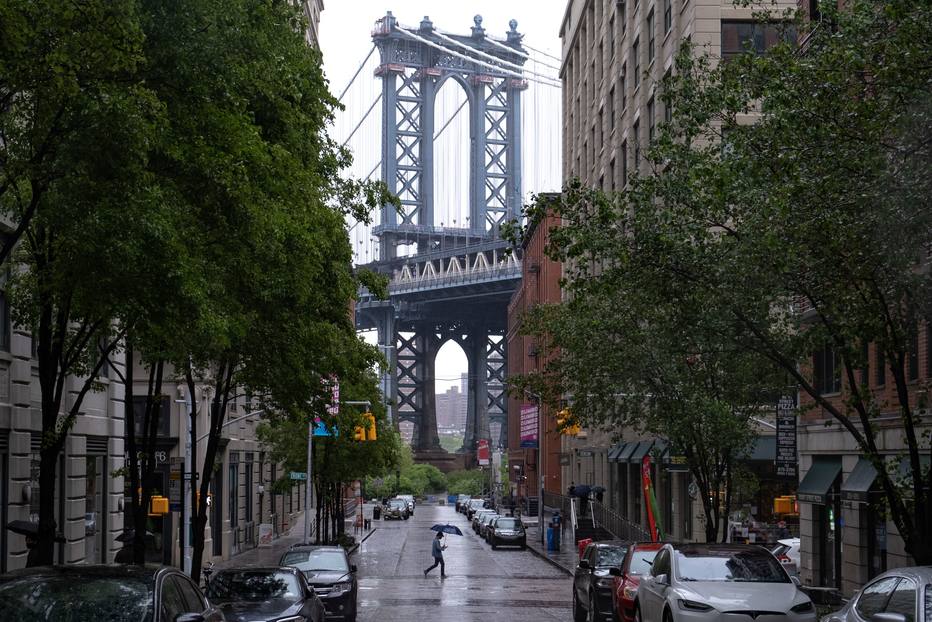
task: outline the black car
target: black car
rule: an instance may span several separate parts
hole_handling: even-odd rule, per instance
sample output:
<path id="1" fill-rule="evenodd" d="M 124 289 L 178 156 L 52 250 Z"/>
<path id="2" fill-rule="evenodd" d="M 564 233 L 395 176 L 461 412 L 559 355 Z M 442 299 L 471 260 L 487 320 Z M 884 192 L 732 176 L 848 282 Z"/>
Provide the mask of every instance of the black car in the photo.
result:
<path id="1" fill-rule="evenodd" d="M 573 609 L 575 622 L 583 622 L 587 620 L 613 620 L 612 595 L 614 580 L 610 573 L 612 568 L 621 568 L 631 543 L 613 540 L 594 542 L 586 547 L 575 570 L 573 592 Z"/>
<path id="2" fill-rule="evenodd" d="M 36 567 L 13 571 L 0 577 L 0 622 L 95 622 L 101 620 L 116 622 L 224 622 L 224 615 L 207 600 L 190 578 L 174 568 L 144 567 L 125 565 L 61 565 L 52 567 Z"/>
<path id="3" fill-rule="evenodd" d="M 350 563 L 345 550 L 338 546 L 296 545 L 284 554 L 280 561 L 280 565 L 294 567 L 304 573 L 306 579 L 323 603 L 328 617 L 354 622 L 357 614 L 358 582 L 356 576 L 356 566 Z"/>
<path id="4" fill-rule="evenodd" d="M 524 526 L 520 518 L 502 516 L 494 519 L 487 529 L 487 539 L 493 550 L 500 546 L 518 546 L 523 549 L 526 548 L 526 534 Z"/>
<path id="5" fill-rule="evenodd" d="M 263 568 L 249 567 L 222 570 L 214 575 L 210 582 L 207 592 L 208 598 L 220 608 L 228 622 L 280 622 L 284 621 L 299 622 L 323 622 L 326 616 L 324 605 L 307 582 L 303 573 L 294 567 L 279 567 Z"/>

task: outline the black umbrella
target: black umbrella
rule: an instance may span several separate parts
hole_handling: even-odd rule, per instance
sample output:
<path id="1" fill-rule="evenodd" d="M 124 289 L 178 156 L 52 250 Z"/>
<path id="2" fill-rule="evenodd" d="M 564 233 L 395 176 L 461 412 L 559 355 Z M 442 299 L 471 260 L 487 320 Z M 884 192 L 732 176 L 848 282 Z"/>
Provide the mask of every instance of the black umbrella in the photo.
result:
<path id="1" fill-rule="evenodd" d="M 574 495 L 581 498 L 584 498 L 588 496 L 592 488 L 588 485 L 577 485 L 574 489 Z"/>
<path id="2" fill-rule="evenodd" d="M 448 524 L 440 525 L 442 524 L 434 524 L 430 529 L 437 532 L 450 534 L 462 536 L 463 535 L 461 531 L 458 527 Z"/>
<path id="3" fill-rule="evenodd" d="M 135 534 L 135 529 L 125 529 L 120 535 L 115 538 L 116 541 L 125 543 L 133 541 Z M 145 540 L 152 540 L 155 538 L 155 534 L 146 530 L 144 537 Z"/>
<path id="4" fill-rule="evenodd" d="M 595 486 L 591 488 L 591 492 L 596 493 L 605 492 L 605 487 L 601 486 Z"/>

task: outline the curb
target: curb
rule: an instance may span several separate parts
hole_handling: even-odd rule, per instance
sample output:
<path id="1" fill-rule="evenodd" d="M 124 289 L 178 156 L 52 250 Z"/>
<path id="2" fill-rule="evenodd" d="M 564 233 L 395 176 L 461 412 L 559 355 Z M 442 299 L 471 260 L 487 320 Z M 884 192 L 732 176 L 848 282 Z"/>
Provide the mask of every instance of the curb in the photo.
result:
<path id="1" fill-rule="evenodd" d="M 545 561 L 570 576 L 574 576 L 574 572 L 556 560 L 551 558 L 544 553 L 529 545 L 526 550 L 529 551 L 539 558 Z"/>
<path id="2" fill-rule="evenodd" d="M 356 543 L 348 552 L 348 554 L 352 554 L 356 552 L 359 548 L 362 543 L 363 543 L 377 531 L 378 527 L 373 527 L 366 536 Z"/>

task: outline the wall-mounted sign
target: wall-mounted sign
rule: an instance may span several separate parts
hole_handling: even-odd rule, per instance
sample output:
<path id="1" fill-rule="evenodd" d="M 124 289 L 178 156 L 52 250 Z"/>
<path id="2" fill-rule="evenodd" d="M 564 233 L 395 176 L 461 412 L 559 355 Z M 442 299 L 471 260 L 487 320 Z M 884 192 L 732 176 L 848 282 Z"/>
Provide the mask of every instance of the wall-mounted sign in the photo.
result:
<path id="1" fill-rule="evenodd" d="M 532 404 L 526 403 L 521 405 L 520 418 L 520 448 L 538 448 L 539 421 L 539 406 Z"/>
<path id="2" fill-rule="evenodd" d="M 481 439 L 478 441 L 477 454 L 478 464 L 481 466 L 486 466 L 490 464 L 490 448 L 488 439 Z"/>
<path id="3" fill-rule="evenodd" d="M 797 418 L 795 400 L 792 396 L 782 396 L 778 402 L 776 412 L 776 442 L 775 471 L 777 476 L 794 479 L 798 479 L 797 434 Z"/>

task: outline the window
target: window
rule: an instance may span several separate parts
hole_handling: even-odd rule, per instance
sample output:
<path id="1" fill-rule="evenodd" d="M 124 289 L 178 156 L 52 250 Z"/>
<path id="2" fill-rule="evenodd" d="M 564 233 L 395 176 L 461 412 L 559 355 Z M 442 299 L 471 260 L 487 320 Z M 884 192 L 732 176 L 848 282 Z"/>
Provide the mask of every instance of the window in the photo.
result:
<path id="1" fill-rule="evenodd" d="M 614 127 L 616 111 L 615 106 L 615 99 L 616 93 L 615 88 L 613 85 L 610 90 L 608 99 L 609 111 L 608 115 L 609 119 L 609 123 Z"/>
<path id="2" fill-rule="evenodd" d="M 925 332 L 926 342 L 926 377 L 932 377 L 932 324 L 927 323 Z"/>
<path id="3" fill-rule="evenodd" d="M 171 401 L 167 396 L 161 396 L 159 406 L 153 410 L 153 416 L 157 418 L 156 426 L 156 437 L 166 438 L 170 436 L 170 421 L 171 417 L 170 413 Z M 144 417 L 145 417 L 147 396 L 134 396 L 133 400 L 134 408 L 134 425 L 136 437 L 141 439 L 145 438 L 146 434 Z"/>
<path id="4" fill-rule="evenodd" d="M 655 137 L 655 101 L 653 97 L 648 101 L 647 108 L 648 119 L 649 137 L 649 143 L 652 143 Z"/>
<path id="5" fill-rule="evenodd" d="M 665 573 L 669 578 L 670 570 L 670 556 L 667 549 L 662 549 L 656 556 L 654 562 L 651 567 L 651 575 L 655 577 Z"/>
<path id="6" fill-rule="evenodd" d="M 105 378 L 110 378 L 110 365 L 109 354 L 105 356 L 104 355 L 109 344 L 109 337 L 100 337 L 98 340 L 98 348 L 97 355 L 103 359 L 99 374 L 100 377 Z"/>
<path id="7" fill-rule="evenodd" d="M 275 515 L 276 511 L 275 503 L 276 497 L 270 485 L 270 487 L 268 494 L 269 502 L 269 508 L 270 516 Z M 277 464 L 273 462 L 270 464 L 271 469 L 271 473 L 270 480 L 272 486 L 277 482 Z"/>
<path id="8" fill-rule="evenodd" d="M 665 123 L 670 123 L 672 120 L 672 103 L 668 101 L 664 103 L 664 119 Z M 668 69 L 665 74 L 663 78 L 664 83 L 669 83 L 671 78 L 671 71 L 672 70 Z"/>
<path id="9" fill-rule="evenodd" d="M 624 62 L 622 66 L 620 77 L 621 101 L 621 107 L 622 111 L 626 109 L 627 103 L 626 84 L 627 62 Z"/>
<path id="10" fill-rule="evenodd" d="M 648 62 L 649 64 L 653 62 L 655 55 L 655 22 L 654 11 L 652 8 L 647 17 L 647 23 L 646 25 L 648 33 Z"/>
<path id="11" fill-rule="evenodd" d="M 638 88 L 640 81 L 640 73 L 639 48 L 639 37 L 634 40 L 632 47 L 633 70 L 634 72 L 633 81 L 635 89 Z"/>
<path id="12" fill-rule="evenodd" d="M 913 326 L 910 331 L 908 347 L 909 347 L 907 360 L 908 366 L 908 379 L 912 381 L 919 379 L 919 345 L 918 328 Z"/>
<path id="13" fill-rule="evenodd" d="M 640 159 L 639 120 L 634 123 L 633 130 L 634 152 L 634 161 L 635 173 L 637 173 L 639 169 L 640 165 Z"/>
<path id="14" fill-rule="evenodd" d="M 245 519 L 247 523 L 253 522 L 253 474 L 254 466 L 252 454 L 247 454 L 246 457 L 244 477 L 245 489 Z"/>
<path id="15" fill-rule="evenodd" d="M 864 588 L 855 606 L 856 611 L 861 618 L 869 620 L 875 614 L 881 612 L 896 586 L 899 578 L 893 577 L 889 577 L 876 582 Z"/>
<path id="16" fill-rule="evenodd" d="M 875 384 L 882 387 L 885 383 L 885 356 L 881 344 L 875 344 L 876 367 L 875 374 Z"/>
<path id="17" fill-rule="evenodd" d="M 608 30 L 609 32 L 609 50 L 610 58 L 614 58 L 615 54 L 615 16 L 614 14 L 610 17 Z"/>
<path id="18" fill-rule="evenodd" d="M 625 0 L 617 0 L 616 5 L 616 11 L 620 19 L 619 20 L 622 35 L 626 29 L 626 4 Z"/>
<path id="19" fill-rule="evenodd" d="M 915 618 L 916 602 L 917 590 L 916 585 L 912 580 L 904 578 L 898 584 L 892 594 L 885 608 L 885 613 L 895 613 L 902 614 L 905 618 L 907 622 L 914 622 Z"/>
<path id="20" fill-rule="evenodd" d="M 628 172 L 627 165 L 627 140 L 622 142 L 621 149 L 620 159 L 621 163 L 621 187 L 624 187 L 627 183 Z"/>
<path id="21" fill-rule="evenodd" d="M 597 122 L 598 134 L 598 145 L 597 149 L 599 150 L 603 149 L 604 145 L 604 109 L 600 107 L 598 114 Z"/>
<path id="22" fill-rule="evenodd" d="M 610 161 L 609 168 L 610 189 L 613 193 L 616 187 L 615 170 L 615 160 L 614 158 Z"/>
<path id="23" fill-rule="evenodd" d="M 228 508 L 230 524 L 230 528 L 236 528 L 238 525 L 239 512 L 238 514 L 239 489 L 239 458 L 237 453 L 231 452 L 230 456 L 229 471 L 229 480 L 228 489 L 229 493 L 228 500 L 229 507 Z"/>
<path id="24" fill-rule="evenodd" d="M 11 327 L 9 303 L 6 294 L 5 290 L 0 290 L 0 350 L 9 351 L 11 343 Z"/>
<path id="25" fill-rule="evenodd" d="M 723 21 L 721 27 L 721 53 L 723 59 L 728 59 L 743 53 L 753 53 L 761 56 L 769 49 L 782 41 L 792 41 L 796 38 L 792 28 L 782 26 L 778 24 L 763 24 L 756 22 L 732 21 Z"/>
<path id="26" fill-rule="evenodd" d="M 664 0 L 663 5 L 663 15 L 664 33 L 668 33 L 672 27 L 672 0 Z"/>
<path id="27" fill-rule="evenodd" d="M 186 577 L 176 575 L 174 578 L 178 583 L 179 590 L 185 601 L 188 612 L 199 613 L 204 612 L 207 608 L 206 602 L 198 589 L 191 580 Z"/>
<path id="28" fill-rule="evenodd" d="M 837 358 L 833 349 L 829 344 L 813 354 L 813 380 L 814 388 L 822 394 L 835 393 L 839 392 L 841 387 L 840 371 Z"/>
<path id="29" fill-rule="evenodd" d="M 869 370 L 869 345 L 866 340 L 862 342 L 861 351 L 861 357 L 860 380 L 861 385 L 868 386 L 870 381 Z"/>
<path id="30" fill-rule="evenodd" d="M 174 620 L 182 614 L 187 613 L 187 606 L 179 588 L 172 576 L 166 576 L 163 581 L 161 591 L 161 619 L 166 620 Z"/>

